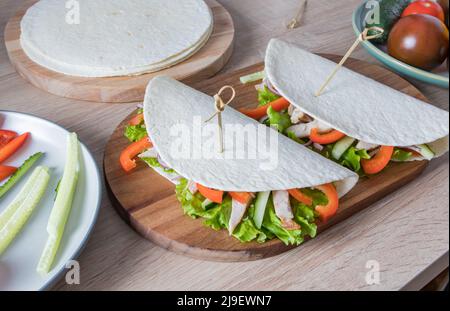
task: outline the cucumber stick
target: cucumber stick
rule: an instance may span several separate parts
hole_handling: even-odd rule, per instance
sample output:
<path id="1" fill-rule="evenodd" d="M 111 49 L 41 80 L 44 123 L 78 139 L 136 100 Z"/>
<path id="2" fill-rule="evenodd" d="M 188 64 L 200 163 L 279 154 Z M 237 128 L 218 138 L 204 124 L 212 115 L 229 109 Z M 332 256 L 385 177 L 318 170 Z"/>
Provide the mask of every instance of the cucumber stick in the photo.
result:
<path id="1" fill-rule="evenodd" d="M 21 179 L 33 166 L 33 165 L 45 154 L 40 152 L 33 155 L 25 161 L 19 169 L 1 186 L 0 187 L 0 199 L 17 183 L 21 180 Z M 0 229 L 1 227 L 1 220 L 0 222 Z"/>
<path id="2" fill-rule="evenodd" d="M 71 133 L 67 139 L 67 151 L 65 168 L 62 179 L 59 186 L 55 202 L 48 222 L 47 229 L 49 236 L 37 268 L 39 274 L 46 275 L 50 270 L 57 253 L 64 231 L 72 206 L 76 188 L 77 186 L 80 167 L 79 158 L 79 152 L 80 148 L 78 139 L 76 133 Z"/>
<path id="3" fill-rule="evenodd" d="M 430 161 L 431 160 L 435 157 L 435 153 L 430 149 L 428 145 L 424 144 L 422 145 L 420 145 L 416 146 L 420 149 L 420 153 L 426 160 Z"/>
<path id="4" fill-rule="evenodd" d="M 255 205 L 254 222 L 257 228 L 260 229 L 262 225 L 265 213 L 266 208 L 270 195 L 271 191 L 267 191 L 265 192 L 260 192 L 258 193 L 256 198 Z"/>
<path id="5" fill-rule="evenodd" d="M 244 76 L 240 78 L 240 82 L 243 84 L 246 84 L 262 80 L 265 78 L 265 72 L 263 71 L 255 73 L 245 76 Z"/>
<path id="6" fill-rule="evenodd" d="M 39 177 L 40 171 L 42 169 L 35 169 L 34 171 L 26 183 L 12 203 L 0 214 L 0 230 L 4 229 L 3 228 L 19 208 L 27 196 L 32 190 L 35 184 Z"/>
<path id="7" fill-rule="evenodd" d="M 343 155 L 352 145 L 355 141 L 356 140 L 352 138 L 347 136 L 338 141 L 334 146 L 332 150 L 332 157 L 337 160 L 341 160 L 340 159 Z"/>
<path id="8" fill-rule="evenodd" d="M 5 211 L 9 215 L 12 211 L 12 214 L 9 219 L 0 231 L 0 255 L 7 249 L 10 244 L 19 233 L 30 217 L 36 207 L 44 195 L 50 179 L 49 169 L 44 167 L 37 167 L 35 170 L 29 181 L 17 198 Z"/>

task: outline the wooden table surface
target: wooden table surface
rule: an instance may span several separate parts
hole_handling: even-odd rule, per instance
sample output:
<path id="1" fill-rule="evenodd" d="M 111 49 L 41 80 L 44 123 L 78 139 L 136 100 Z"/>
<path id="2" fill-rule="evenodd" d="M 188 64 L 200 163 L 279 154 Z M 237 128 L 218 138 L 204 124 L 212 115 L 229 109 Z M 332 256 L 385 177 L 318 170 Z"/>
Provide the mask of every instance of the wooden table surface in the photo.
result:
<path id="1" fill-rule="evenodd" d="M 124 223 L 113 208 L 105 192 L 99 219 L 86 248 L 79 259 L 81 267 L 81 286 L 68 286 L 61 280 L 53 289 L 66 290 L 385 290 L 419 289 L 449 266 L 449 174 L 448 155 L 432 162 L 423 175 L 410 184 L 358 214 L 320 235 L 315 239 L 288 253 L 261 261 L 242 263 L 221 263 L 200 261 L 174 254 L 158 247 L 139 236 Z M 310 0 L 302 27 L 288 32 L 285 26 L 297 9 L 300 0 L 219 0 L 231 13 L 235 21 L 237 33 L 235 51 L 230 62 L 223 71 L 228 72 L 253 64 L 263 59 L 266 46 L 271 37 L 281 37 L 297 43 L 313 52 L 343 54 L 355 39 L 351 25 L 351 13 L 361 0 L 332 1 L 324 0 Z M 72 131 L 78 132 L 81 139 L 93 152 L 100 167 L 106 141 L 120 121 L 135 108 L 136 104 L 115 105 L 75 101 L 50 95 L 33 87 L 19 77 L 9 63 L 4 46 L 0 45 L 0 108 L 30 113 L 52 120 Z M 437 106 L 448 110 L 449 92 L 445 90 L 415 82 L 413 83 Z M 1 0 L 0 5 L 0 37 L 2 42 L 5 24 L 23 2 L 16 0 Z M 367 285 L 366 278 L 371 261 L 379 262 L 380 284 Z M 358 48 L 353 57 L 374 62 L 364 50 Z"/>

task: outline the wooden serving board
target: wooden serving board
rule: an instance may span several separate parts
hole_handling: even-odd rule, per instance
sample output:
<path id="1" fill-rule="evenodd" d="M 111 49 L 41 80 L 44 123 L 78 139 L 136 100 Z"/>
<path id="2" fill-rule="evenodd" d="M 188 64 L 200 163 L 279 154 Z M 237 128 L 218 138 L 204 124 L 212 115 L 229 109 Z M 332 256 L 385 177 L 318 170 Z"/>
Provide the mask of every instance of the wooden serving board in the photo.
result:
<path id="1" fill-rule="evenodd" d="M 10 61 L 21 76 L 35 86 L 45 91 L 59 96 L 81 100 L 114 103 L 123 103 L 139 101 L 143 100 L 145 89 L 149 81 L 156 75 L 167 75 L 184 82 L 200 81 L 214 75 L 223 68 L 231 56 L 233 48 L 235 30 L 233 20 L 228 11 L 215 0 L 205 0 L 212 10 L 214 17 L 214 30 L 207 44 L 190 58 L 170 68 L 158 72 L 135 76 L 104 78 L 88 78 L 69 76 L 52 71 L 40 66 L 29 59 L 21 47 L 20 40 L 20 22 L 26 11 L 32 5 L 38 0 L 28 0 L 24 6 L 10 19 L 5 29 L 5 42 Z"/>
<path id="2" fill-rule="evenodd" d="M 104 170 L 108 191 L 115 207 L 122 217 L 141 235 L 166 249 L 195 258 L 219 261 L 247 261 L 271 257 L 287 251 L 293 247 L 288 247 L 278 240 L 273 240 L 263 244 L 253 243 L 243 244 L 228 235 L 226 231 L 217 232 L 204 226 L 201 219 L 194 220 L 184 215 L 181 207 L 175 196 L 174 186 L 143 163 L 139 163 L 138 168 L 129 175 L 123 172 L 119 164 L 119 154 L 129 143 L 123 135 L 124 128 L 132 116 L 128 116 L 117 128 L 107 144 L 104 160 Z M 356 187 L 340 201 L 340 207 L 336 216 L 327 225 L 319 224 L 320 232 L 360 211 L 414 179 L 424 170 L 428 163 L 427 161 L 404 163 L 393 163 L 381 174 L 360 180 Z M 263 70 L 263 64 L 258 64 L 233 73 L 222 75 L 209 80 L 193 84 L 193 87 L 213 96 L 223 85 L 233 85 L 238 94 L 232 106 L 238 108 L 257 105 L 257 94 L 253 84 L 243 85 L 238 81 L 241 76 Z M 388 85 L 398 90 L 422 100 L 427 100 L 417 89 L 404 79 L 382 67 L 350 58 L 345 66 Z M 342 56 L 321 55 L 337 62 Z"/>

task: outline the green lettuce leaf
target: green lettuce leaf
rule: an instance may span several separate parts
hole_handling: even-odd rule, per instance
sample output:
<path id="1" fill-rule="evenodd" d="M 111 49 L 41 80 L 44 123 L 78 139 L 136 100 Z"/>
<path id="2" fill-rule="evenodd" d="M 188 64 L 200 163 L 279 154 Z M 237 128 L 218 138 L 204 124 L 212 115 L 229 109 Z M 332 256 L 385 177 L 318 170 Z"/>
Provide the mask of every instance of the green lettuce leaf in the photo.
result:
<path id="1" fill-rule="evenodd" d="M 264 86 L 264 88 L 260 90 L 258 90 L 258 96 L 259 106 L 263 106 L 272 102 L 280 98 L 281 97 L 271 92 L 267 87 L 268 86 Z"/>
<path id="2" fill-rule="evenodd" d="M 202 207 L 202 204 L 205 199 L 201 194 L 197 193 L 194 195 L 189 191 L 188 186 L 188 181 L 185 179 L 181 179 L 179 184 L 176 187 L 176 195 L 178 200 L 181 204 L 185 214 L 193 218 L 203 217 L 204 218 L 209 219 L 213 217 L 216 211 L 214 208 L 206 210 Z"/>
<path id="3" fill-rule="evenodd" d="M 251 205 L 248 210 L 246 216 L 242 219 L 241 223 L 237 226 L 232 235 L 241 242 L 250 242 L 255 240 L 260 243 L 265 242 L 268 238 L 267 234 L 260 230 L 255 227 L 253 220 L 254 207 L 255 206 Z M 230 220 L 232 205 L 232 198 L 228 196 L 224 198 L 223 203 L 217 206 L 214 210 L 214 215 L 210 218 L 205 220 L 204 224 L 209 227 L 217 231 L 223 229 L 228 230 L 229 218 Z"/>
<path id="4" fill-rule="evenodd" d="M 327 205 L 328 203 L 328 199 L 326 195 L 321 191 L 316 189 L 306 188 L 300 190 L 309 197 L 313 199 L 313 207 L 314 207 L 318 205 Z"/>
<path id="5" fill-rule="evenodd" d="M 312 238 L 314 238 L 317 234 L 317 225 L 315 224 L 316 214 L 313 208 L 301 203 L 299 203 L 299 204 L 295 206 L 294 211 L 295 211 L 294 218 L 296 222 L 300 225 L 304 236 L 308 235 Z"/>
<path id="6" fill-rule="evenodd" d="M 359 172 L 361 169 L 361 160 L 364 159 L 369 159 L 371 158 L 367 151 L 363 149 L 359 150 L 354 147 L 350 147 L 344 154 L 341 159 L 343 159 L 341 163 L 342 165 L 351 169 L 356 172 Z"/>
<path id="7" fill-rule="evenodd" d="M 159 168 L 163 169 L 166 173 L 172 174 L 176 173 L 176 171 L 170 168 L 166 168 L 162 166 L 159 162 L 157 158 L 141 158 L 141 160 L 142 160 L 148 164 L 150 166 L 154 168 Z"/>
<path id="8" fill-rule="evenodd" d="M 124 136 L 131 142 L 136 142 L 147 136 L 147 132 L 145 126 L 141 125 L 133 126 L 130 125 L 126 127 L 125 130 Z"/>
<path id="9" fill-rule="evenodd" d="M 306 144 L 307 143 L 303 140 L 297 137 L 294 132 L 290 131 L 286 131 L 286 133 L 287 137 L 293 140 L 298 143 L 302 144 Z"/>
<path id="10" fill-rule="evenodd" d="M 402 162 L 408 161 L 412 156 L 413 155 L 412 152 L 410 152 L 403 150 L 399 148 L 395 148 L 394 151 L 392 158 L 392 160 Z"/>
<path id="11" fill-rule="evenodd" d="M 334 147 L 335 144 L 328 144 L 330 145 L 325 145 L 323 150 L 319 152 L 320 154 L 328 159 L 335 161 L 333 157 L 332 156 L 332 151 Z M 317 152 L 315 148 L 312 149 Z"/>
<path id="12" fill-rule="evenodd" d="M 278 112 L 276 111 L 270 106 L 267 111 L 267 114 L 269 118 L 269 122 L 271 127 L 275 129 L 280 133 L 284 133 L 286 129 L 290 127 L 292 125 L 290 117 L 288 113 L 286 112 Z"/>
<path id="13" fill-rule="evenodd" d="M 230 220 L 232 205 L 232 200 L 230 196 L 225 197 L 222 204 L 218 204 L 214 207 L 206 210 L 202 207 L 202 203 L 205 199 L 202 195 L 198 193 L 194 195 L 188 190 L 188 182 L 186 179 L 182 179 L 179 185 L 176 186 L 177 199 L 179 200 L 186 215 L 195 218 L 201 217 L 205 219 L 204 224 L 209 227 L 217 231 L 223 229 L 228 231 L 229 218 Z M 251 215 L 254 211 L 254 205 L 250 206 L 246 216 L 236 228 L 232 235 L 241 242 L 248 242 L 256 240 L 256 241 L 261 243 L 266 241 L 269 237 L 266 233 L 261 230 L 257 229 L 253 222 Z"/>
<path id="14" fill-rule="evenodd" d="M 301 226 L 301 230 L 288 230 L 283 227 L 280 219 L 276 215 L 272 199 L 269 199 L 268 204 L 261 229 L 258 229 L 253 222 L 253 218 L 255 210 L 254 204 L 250 205 L 246 214 L 239 225 L 237 226 L 232 235 L 241 242 L 248 242 L 255 241 L 262 243 L 277 237 L 287 245 L 300 245 L 304 240 L 305 236 L 315 237 L 317 233 L 317 227 L 315 223 L 317 216 L 313 208 L 297 202 L 293 208 L 295 217 L 294 220 Z M 203 218 L 205 225 L 215 230 L 228 230 L 228 226 L 231 214 L 232 206 L 232 198 L 228 195 L 225 197 L 222 204 L 218 204 L 212 208 L 206 210 L 202 207 L 202 203 L 205 199 L 202 195 L 198 193 L 194 195 L 188 190 L 188 181 L 182 178 L 180 182 L 176 187 L 176 195 L 181 204 L 185 214 L 193 218 Z M 306 189 L 305 193 L 312 196 L 315 204 L 327 204 L 326 196 L 321 191 L 310 189 Z"/>
<path id="15" fill-rule="evenodd" d="M 277 216 L 274 209 L 272 197 L 271 197 L 268 202 L 263 222 L 263 227 L 277 237 L 284 243 L 287 245 L 297 245 L 301 244 L 304 240 L 302 233 L 302 230 L 286 230 L 282 225 L 281 220 Z"/>

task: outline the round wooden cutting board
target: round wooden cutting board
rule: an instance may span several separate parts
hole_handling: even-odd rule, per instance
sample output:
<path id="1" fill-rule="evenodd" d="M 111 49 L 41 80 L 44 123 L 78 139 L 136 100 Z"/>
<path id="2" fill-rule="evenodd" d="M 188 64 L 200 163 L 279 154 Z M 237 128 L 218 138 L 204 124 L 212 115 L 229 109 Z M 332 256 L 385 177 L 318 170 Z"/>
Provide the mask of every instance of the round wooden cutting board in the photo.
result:
<path id="1" fill-rule="evenodd" d="M 132 116 L 130 115 L 118 126 L 107 144 L 104 160 L 104 170 L 106 182 L 110 197 L 121 216 L 139 233 L 146 238 L 163 247 L 181 254 L 201 259 L 221 261 L 246 261 L 266 258 L 285 252 L 292 248 L 284 245 L 281 241 L 276 239 L 263 244 L 253 243 L 244 244 L 229 236 L 225 230 L 218 232 L 204 226 L 201 219 L 194 220 L 184 215 L 181 207 L 175 196 L 175 186 L 140 161 L 137 168 L 130 174 L 123 173 L 119 163 L 120 152 L 129 144 L 123 134 L 125 127 Z M 345 219 L 363 209 L 417 177 L 426 168 L 427 161 L 404 163 L 391 163 L 389 168 L 382 173 L 373 177 L 361 179 L 357 186 L 341 200 L 338 213 L 327 225 L 319 224 L 319 232 Z M 263 70 L 263 64 L 258 64 L 231 74 L 218 76 L 212 79 L 193 84 L 194 88 L 211 95 L 215 94 L 223 85 L 232 85 L 236 89 L 237 97 L 232 106 L 238 108 L 249 106 L 256 107 L 257 95 L 253 84 L 243 85 L 238 81 L 241 76 Z M 345 66 L 419 99 L 427 99 L 410 83 L 384 68 L 350 58 Z M 321 55 L 335 61 L 339 61 L 341 56 Z"/>
<path id="2" fill-rule="evenodd" d="M 212 10 L 214 17 L 214 30 L 207 44 L 190 58 L 170 68 L 158 72 L 135 76 L 104 78 L 88 78 L 69 76 L 52 71 L 40 66 L 29 59 L 21 47 L 20 40 L 20 22 L 26 11 L 32 5 L 38 0 L 28 0 L 24 6 L 9 21 L 5 29 L 5 42 L 8 54 L 11 62 L 21 76 L 35 86 L 45 91 L 59 96 L 81 100 L 114 103 L 125 103 L 143 100 L 145 89 L 149 81 L 156 75 L 167 75 L 184 82 L 192 82 L 211 77 L 221 70 L 228 61 L 232 53 L 235 33 L 233 20 L 228 11 L 215 0 L 205 0 Z"/>

